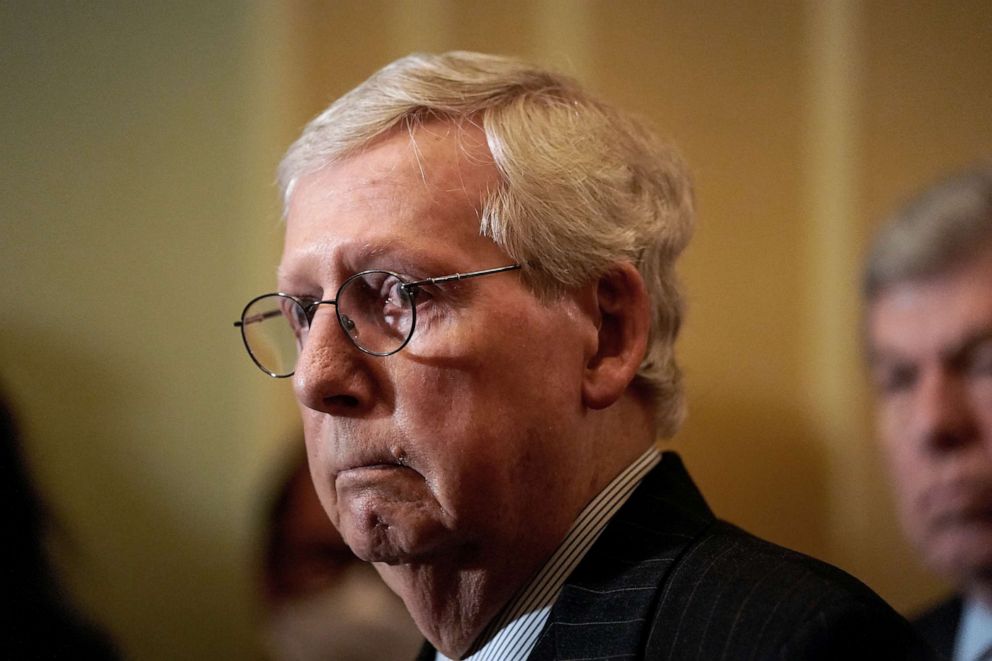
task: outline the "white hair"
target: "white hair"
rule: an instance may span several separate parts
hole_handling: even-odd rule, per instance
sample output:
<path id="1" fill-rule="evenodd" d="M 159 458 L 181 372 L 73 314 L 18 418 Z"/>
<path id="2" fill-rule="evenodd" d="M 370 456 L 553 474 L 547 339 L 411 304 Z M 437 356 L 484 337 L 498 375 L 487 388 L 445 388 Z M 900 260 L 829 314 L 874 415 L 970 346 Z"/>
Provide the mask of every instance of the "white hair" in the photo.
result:
<path id="1" fill-rule="evenodd" d="M 285 156 L 278 171 L 285 204 L 299 178 L 356 153 L 395 129 L 410 129 L 419 122 L 437 118 L 481 125 L 503 182 L 485 201 L 479 230 L 523 266 L 523 278 L 540 295 L 551 296 L 595 280 L 623 261 L 635 265 L 644 279 L 650 297 L 652 319 L 648 348 L 634 382 L 655 402 L 659 435 L 673 436 L 685 416 L 680 373 L 674 357 L 674 344 L 681 322 L 684 303 L 673 266 L 691 236 L 694 216 L 692 188 L 680 156 L 632 117 L 588 94 L 572 79 L 511 58 L 463 52 L 434 55 L 414 54 L 387 65 L 313 119 Z"/>

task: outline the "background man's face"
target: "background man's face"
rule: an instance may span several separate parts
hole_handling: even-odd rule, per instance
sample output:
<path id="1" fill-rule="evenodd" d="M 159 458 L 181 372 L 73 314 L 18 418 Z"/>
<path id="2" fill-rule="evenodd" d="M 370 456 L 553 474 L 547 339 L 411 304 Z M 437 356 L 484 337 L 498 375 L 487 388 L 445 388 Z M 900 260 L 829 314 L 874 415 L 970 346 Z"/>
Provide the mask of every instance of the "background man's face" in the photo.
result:
<path id="1" fill-rule="evenodd" d="M 577 305 L 570 296 L 556 302 L 541 302 L 524 284 L 518 271 L 426 288 L 418 298 L 416 332 L 400 353 L 384 358 L 362 354 L 344 336 L 329 305 L 319 308 L 293 379 L 304 422 L 311 473 L 322 504 L 350 547 L 363 559 L 388 563 L 486 564 L 501 553 L 500 563 L 534 562 L 529 553 L 548 554 L 576 512 L 562 511 L 560 499 L 586 487 L 582 465 L 588 458 L 575 438 L 581 423 L 581 380 L 589 337 Z M 410 135 L 401 131 L 360 154 L 298 181 L 290 206 L 278 289 L 292 294 L 331 298 L 345 277 L 364 269 L 385 268 L 415 279 L 502 266 L 514 261 L 478 231 L 483 193 L 498 186 L 498 174 L 480 130 L 430 122 Z"/>
<path id="2" fill-rule="evenodd" d="M 992 580 L 992 249 L 982 256 L 931 280 L 898 284 L 885 289 L 869 310 L 869 334 L 873 379 L 878 393 L 877 410 L 879 431 L 895 483 L 903 525 L 929 565 L 957 581 Z"/>

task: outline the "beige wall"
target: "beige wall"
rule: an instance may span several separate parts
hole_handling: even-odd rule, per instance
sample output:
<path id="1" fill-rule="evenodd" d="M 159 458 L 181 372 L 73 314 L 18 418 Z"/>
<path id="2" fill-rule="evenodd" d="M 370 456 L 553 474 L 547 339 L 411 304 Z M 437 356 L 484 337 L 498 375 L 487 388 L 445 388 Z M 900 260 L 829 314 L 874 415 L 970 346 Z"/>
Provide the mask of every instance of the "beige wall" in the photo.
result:
<path id="1" fill-rule="evenodd" d="M 2 140 L 0 263 L 2 324 L 0 379 L 14 399 L 29 442 L 30 460 L 65 530 L 55 547 L 68 582 L 83 604 L 111 630 L 131 659 L 250 658 L 254 650 L 251 569 L 260 489 L 279 442 L 293 430 L 285 398 L 277 404 L 279 385 L 259 379 L 245 359 L 233 321 L 250 295 L 270 286 L 279 230 L 272 171 L 286 138 L 276 104 L 283 40 L 268 12 L 245 10 L 242 2 L 17 2 L 0 4 L 0 129 Z"/>
<path id="2" fill-rule="evenodd" d="M 69 583 L 87 608 L 110 627 L 133 659 L 246 658 L 253 648 L 252 571 L 260 505 L 272 468 L 295 429 L 287 383 L 267 381 L 251 371 L 231 323 L 249 295 L 271 288 L 279 238 L 272 171 L 280 151 L 306 118 L 388 60 L 412 50 L 476 49 L 521 54 L 563 67 L 623 106 L 643 114 L 680 146 L 696 173 L 701 225 L 683 266 L 691 308 L 681 347 L 691 403 L 690 421 L 676 442 L 719 513 L 765 536 L 829 559 L 864 579 L 901 609 L 914 608 L 941 588 L 919 568 L 899 536 L 870 440 L 870 410 L 858 360 L 856 270 L 873 219 L 934 174 L 992 151 L 992 5 L 986 2 L 835 2 L 461 1 L 123 2 L 77 7 L 25 2 L 0 4 L 2 187 L 0 377 L 19 405 L 35 470 L 66 526 L 67 539 L 56 546 Z"/>

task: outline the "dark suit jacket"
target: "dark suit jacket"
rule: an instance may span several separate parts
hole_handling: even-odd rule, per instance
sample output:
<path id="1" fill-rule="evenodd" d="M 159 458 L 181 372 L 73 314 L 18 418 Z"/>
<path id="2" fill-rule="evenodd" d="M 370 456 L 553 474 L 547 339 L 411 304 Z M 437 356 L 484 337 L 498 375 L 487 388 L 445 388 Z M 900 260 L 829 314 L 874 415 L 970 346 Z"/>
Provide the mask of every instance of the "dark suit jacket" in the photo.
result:
<path id="1" fill-rule="evenodd" d="M 910 621 L 924 639 L 930 644 L 946 659 L 952 658 L 958 628 L 962 612 L 963 602 L 960 596 L 955 596 L 933 607 L 917 616 Z"/>
<path id="2" fill-rule="evenodd" d="M 657 659 L 714 661 L 756 659 L 931 659 L 907 622 L 862 583 L 834 567 L 761 540 L 725 522 L 716 519 L 675 454 L 666 451 L 660 464 L 646 477 L 568 579 L 531 656 L 530 660 Z M 417 659 L 433 659 L 433 651 L 428 645 Z"/>

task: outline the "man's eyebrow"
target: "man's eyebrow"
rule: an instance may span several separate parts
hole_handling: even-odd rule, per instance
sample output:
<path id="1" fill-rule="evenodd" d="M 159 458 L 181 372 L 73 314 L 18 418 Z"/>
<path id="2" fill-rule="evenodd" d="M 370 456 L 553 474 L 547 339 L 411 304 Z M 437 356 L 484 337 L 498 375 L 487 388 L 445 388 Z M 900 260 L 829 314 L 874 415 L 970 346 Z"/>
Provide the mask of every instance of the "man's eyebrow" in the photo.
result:
<path id="1" fill-rule="evenodd" d="M 992 342 L 992 325 L 988 325 L 977 329 L 964 336 L 960 341 L 940 352 L 942 361 L 953 364 L 966 360 L 969 355 L 976 349 L 987 342 Z"/>
<path id="2" fill-rule="evenodd" d="M 418 247 L 406 241 L 388 240 L 351 244 L 337 247 L 332 254 L 327 255 L 326 260 L 335 262 L 334 268 L 342 278 L 364 270 L 382 268 L 401 271 L 405 269 L 414 269 L 419 276 L 430 277 L 447 274 L 450 266 L 436 251 Z M 276 281 L 295 280 L 297 273 L 281 264 L 276 269 Z M 310 259 L 320 259 L 310 255 Z"/>
<path id="3" fill-rule="evenodd" d="M 391 268 L 411 268 L 432 270 L 445 267 L 445 263 L 435 250 L 422 249 L 405 242 L 389 242 L 385 243 L 366 244 L 358 246 L 352 251 L 346 252 L 343 260 L 356 270 L 387 266 Z"/>
<path id="4" fill-rule="evenodd" d="M 411 253 L 415 253 L 407 244 L 400 242 L 392 241 L 384 242 L 368 243 L 359 245 L 349 252 L 348 257 L 351 261 L 367 261 L 386 258 L 411 258 Z"/>
<path id="5" fill-rule="evenodd" d="M 876 368 L 882 364 L 899 363 L 906 362 L 905 358 L 901 356 L 896 352 L 885 348 L 879 348 L 875 346 L 870 346 L 867 350 L 867 364 L 869 369 Z"/>

